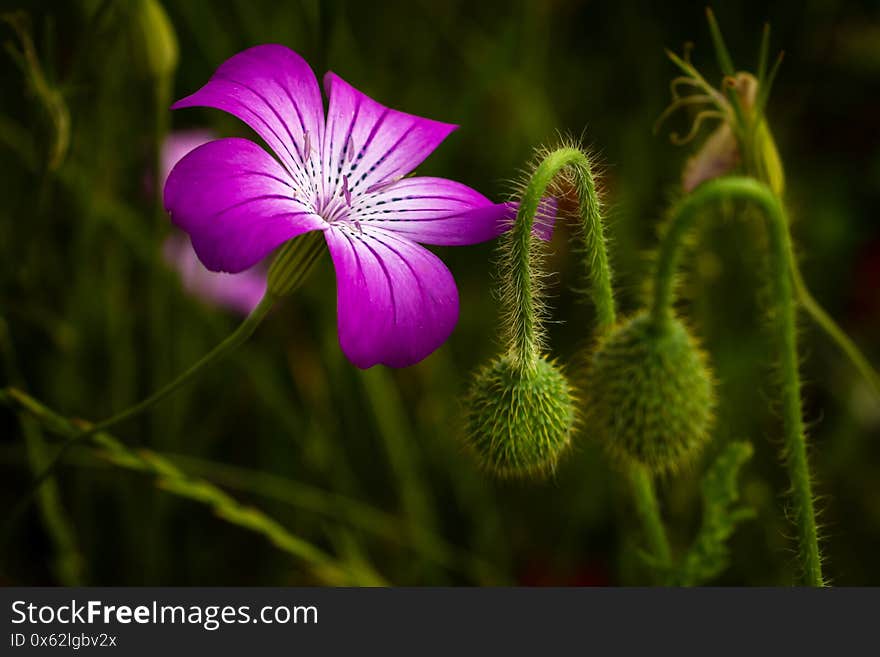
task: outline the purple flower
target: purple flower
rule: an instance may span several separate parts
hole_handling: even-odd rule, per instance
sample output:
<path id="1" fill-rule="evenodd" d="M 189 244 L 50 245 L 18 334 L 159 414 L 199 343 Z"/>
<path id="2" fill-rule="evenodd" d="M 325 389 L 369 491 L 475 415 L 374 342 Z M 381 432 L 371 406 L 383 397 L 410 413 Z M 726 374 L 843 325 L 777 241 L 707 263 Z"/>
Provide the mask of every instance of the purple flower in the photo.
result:
<path id="1" fill-rule="evenodd" d="M 196 148 L 216 139 L 216 135 L 212 130 L 196 129 L 190 130 L 176 130 L 169 133 L 163 142 L 160 155 L 160 179 L 163 187 L 172 169 L 183 157 Z"/>
<path id="2" fill-rule="evenodd" d="M 225 110 L 248 124 L 274 152 L 275 157 L 250 140 L 231 138 L 209 142 L 185 156 L 172 170 L 165 187 L 165 203 L 174 223 L 190 234 L 195 251 L 205 266 L 214 271 L 239 272 L 256 264 L 280 244 L 309 231 L 323 231 L 336 272 L 339 341 L 345 354 L 357 367 L 367 368 L 379 363 L 394 367 L 410 366 L 428 356 L 449 337 L 458 319 L 458 294 L 452 275 L 438 257 L 420 245 L 468 245 L 494 238 L 510 226 L 514 205 L 494 203 L 462 183 L 435 177 L 406 177 L 457 127 L 390 109 L 374 101 L 330 71 L 323 80 L 330 103 L 326 114 L 315 74 L 301 57 L 282 45 L 263 45 L 246 50 L 223 63 L 205 86 L 173 105 L 173 109 L 201 106 Z"/>
<path id="3" fill-rule="evenodd" d="M 243 315 L 249 314 L 264 296 L 267 285 L 267 275 L 265 267 L 261 264 L 236 274 L 231 274 L 209 271 L 199 260 L 188 237 L 179 232 L 168 236 L 163 245 L 163 254 L 165 259 L 180 275 L 183 288 L 194 297 Z M 160 163 L 161 167 L 160 173 L 163 185 L 172 169 L 188 152 L 216 138 L 212 132 L 204 130 L 175 131 L 167 137 L 162 146 Z"/>
<path id="4" fill-rule="evenodd" d="M 238 274 L 232 274 L 208 271 L 199 260 L 187 236 L 178 231 L 166 238 L 163 244 L 163 255 L 167 263 L 173 267 L 180 275 L 182 286 L 187 293 L 210 304 L 224 308 L 244 316 L 250 313 L 264 296 L 267 286 L 267 274 L 264 266 L 259 264 Z"/>

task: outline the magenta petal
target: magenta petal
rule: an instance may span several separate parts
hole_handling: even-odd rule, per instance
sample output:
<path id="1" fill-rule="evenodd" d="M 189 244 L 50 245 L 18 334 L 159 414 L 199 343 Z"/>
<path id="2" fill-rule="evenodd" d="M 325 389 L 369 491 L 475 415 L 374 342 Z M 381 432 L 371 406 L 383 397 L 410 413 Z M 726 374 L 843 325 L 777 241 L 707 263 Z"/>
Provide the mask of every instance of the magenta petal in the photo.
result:
<path id="1" fill-rule="evenodd" d="M 556 199 L 552 197 L 543 197 L 540 202 L 533 223 L 532 230 L 532 234 L 536 237 L 545 241 L 549 241 L 552 239 L 557 217 L 558 203 Z M 515 220 L 519 205 L 517 202 L 509 202 L 505 205 L 509 208 L 508 228 L 511 227 Z"/>
<path id="2" fill-rule="evenodd" d="M 352 208 L 360 222 L 391 231 L 419 243 L 449 246 L 456 246 L 474 244 L 496 238 L 511 227 L 515 218 L 517 207 L 515 203 L 494 204 L 483 195 L 462 183 L 441 178 L 425 177 L 403 178 L 377 192 L 357 198 Z M 551 239 L 556 208 L 554 199 L 547 199 L 540 205 L 534 226 L 535 235 L 546 240 Z"/>
<path id="3" fill-rule="evenodd" d="M 169 133 L 162 144 L 160 155 L 160 182 L 164 185 L 170 172 L 180 159 L 196 148 L 217 138 L 215 134 L 209 130 L 193 129 L 195 130 L 179 130 Z"/>
<path id="4" fill-rule="evenodd" d="M 509 227 L 512 218 L 510 208 L 503 204 L 495 204 L 478 192 L 463 184 L 447 179 L 427 177 L 415 177 L 403 179 L 376 192 L 356 198 L 352 208 L 361 223 L 391 231 L 417 242 L 440 245 L 465 245 L 478 243 L 496 237 Z"/>
<path id="5" fill-rule="evenodd" d="M 324 131 L 324 109 L 320 91 L 315 75 L 304 59 L 288 48 L 280 45 L 260 45 L 236 54 L 221 65 L 209 81 L 201 89 L 174 104 L 171 109 L 194 107 L 211 107 L 226 111 L 248 124 L 273 150 L 296 178 L 298 184 L 306 185 L 310 174 L 315 175 L 320 162 L 320 153 L 306 153 L 307 145 L 315 145 L 320 149 L 320 138 Z"/>
<path id="6" fill-rule="evenodd" d="M 364 369 L 380 363 L 393 367 L 405 367 L 419 362 L 438 348 L 449 337 L 458 319 L 458 294 L 453 277 L 446 267 L 434 254 L 414 243 L 383 230 L 366 227 L 360 232 L 346 228 L 330 227 L 325 234 L 337 275 L 339 340 L 343 351 L 353 364 Z"/>
<path id="7" fill-rule="evenodd" d="M 345 176 L 352 197 L 356 197 L 378 186 L 392 182 L 414 170 L 457 126 L 423 118 L 387 108 L 357 90 L 332 72 L 328 72 L 323 80 L 329 99 L 326 130 L 323 143 L 324 189 L 326 195 L 334 195 L 342 187 Z"/>
<path id="8" fill-rule="evenodd" d="M 165 205 L 173 222 L 189 234 L 199 258 L 209 270 L 235 273 L 250 268 L 280 244 L 304 232 L 325 228 L 327 224 L 306 205 L 294 197 L 295 192 L 285 169 L 261 147 L 245 139 L 232 138 L 214 141 L 199 147 L 185 156 L 171 171 L 164 189 Z"/>
<path id="9" fill-rule="evenodd" d="M 248 315 L 258 304 L 265 294 L 267 286 L 267 275 L 265 267 L 261 264 L 237 274 L 230 274 L 209 271 L 202 265 L 192 247 L 189 239 L 181 233 L 175 232 L 164 241 L 163 253 L 167 262 L 179 273 L 183 287 L 189 294 L 210 304 L 225 308 L 244 316 Z"/>

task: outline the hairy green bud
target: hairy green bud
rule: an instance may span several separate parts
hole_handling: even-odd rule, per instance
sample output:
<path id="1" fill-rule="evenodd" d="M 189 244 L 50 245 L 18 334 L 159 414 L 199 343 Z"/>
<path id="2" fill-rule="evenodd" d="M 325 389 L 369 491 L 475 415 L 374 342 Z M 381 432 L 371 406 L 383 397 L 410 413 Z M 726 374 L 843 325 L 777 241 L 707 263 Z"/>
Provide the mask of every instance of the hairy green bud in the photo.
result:
<path id="1" fill-rule="evenodd" d="M 466 404 L 466 437 L 468 445 L 486 469 L 504 477 L 538 476 L 553 471 L 560 457 L 569 446 L 575 422 L 575 405 L 572 387 L 555 363 L 542 357 L 535 360 L 533 366 L 521 367 L 508 356 L 501 356 L 476 373 Z"/>
<path id="2" fill-rule="evenodd" d="M 639 314 L 612 329 L 601 338 L 591 360 L 587 387 L 589 407 L 587 423 L 603 442 L 612 457 L 624 463 L 643 465 L 655 473 L 672 471 L 692 460 L 708 440 L 713 419 L 714 397 L 713 379 L 704 354 L 687 328 L 676 318 L 657 323 L 647 314 Z"/>

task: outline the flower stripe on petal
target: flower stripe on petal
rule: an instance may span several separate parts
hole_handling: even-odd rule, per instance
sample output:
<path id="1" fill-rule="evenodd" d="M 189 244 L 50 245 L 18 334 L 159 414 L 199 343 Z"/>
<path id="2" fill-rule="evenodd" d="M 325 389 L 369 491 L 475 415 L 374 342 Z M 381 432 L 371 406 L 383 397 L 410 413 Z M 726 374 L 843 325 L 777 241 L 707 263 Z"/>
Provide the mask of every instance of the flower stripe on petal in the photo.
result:
<path id="1" fill-rule="evenodd" d="M 412 365 L 433 352 L 449 337 L 458 319 L 458 293 L 451 273 L 435 255 L 418 244 L 467 245 L 494 238 L 513 225 L 517 204 L 495 204 L 466 185 L 439 178 L 406 178 L 457 126 L 393 110 L 367 97 L 331 72 L 323 78 L 329 99 L 326 121 L 317 82 L 305 61 L 283 46 L 258 46 L 225 61 L 205 86 L 173 107 L 210 106 L 230 112 L 250 125 L 276 154 L 278 161 L 251 141 L 236 139 L 215 141 L 190 153 L 172 170 L 165 188 L 165 202 L 174 222 L 189 233 L 201 262 L 214 271 L 238 272 L 252 266 L 280 244 L 310 230 L 323 230 L 336 269 L 340 344 L 351 361 L 362 369 L 380 363 L 396 367 Z M 549 239 L 556 204 L 546 201 L 535 223 L 535 233 Z"/>
<path id="2" fill-rule="evenodd" d="M 307 231 L 326 228 L 326 222 L 312 211 L 308 204 L 295 198 L 285 170 L 273 157 L 256 144 L 245 139 L 231 138 L 210 142 L 190 152 L 172 169 L 165 187 L 165 206 L 175 224 L 190 234 L 195 251 L 207 268 L 216 271 L 239 272 L 252 266 L 283 242 Z"/>
<path id="3" fill-rule="evenodd" d="M 458 295 L 452 275 L 439 258 L 419 245 L 380 229 L 365 227 L 362 232 L 346 228 L 332 227 L 324 232 L 337 274 L 339 340 L 344 353 L 358 367 L 367 368 L 379 363 L 394 367 L 405 367 L 420 361 L 439 347 L 450 335 L 458 319 Z"/>
<path id="4" fill-rule="evenodd" d="M 232 114 L 246 123 L 270 146 L 296 179 L 298 186 L 305 187 L 320 165 L 320 157 L 316 154 L 304 153 L 308 133 L 317 144 L 324 130 L 324 108 L 316 78 L 310 67 L 300 56 L 284 46 L 276 45 L 262 45 L 245 50 L 223 63 L 208 82 L 199 90 L 174 104 L 173 109 L 201 106 L 217 108 Z"/>
<path id="5" fill-rule="evenodd" d="M 324 140 L 325 177 L 328 181 L 327 192 L 333 194 L 338 188 L 337 176 L 345 175 L 349 181 L 351 195 L 355 200 L 373 186 L 393 181 L 415 169 L 457 126 L 428 119 L 390 109 L 363 94 L 332 72 L 325 74 L 324 83 L 329 99 L 327 129 Z M 350 148 L 352 157 L 345 157 Z"/>
<path id="6" fill-rule="evenodd" d="M 512 218 L 510 208 L 503 204 L 495 204 L 478 192 L 463 184 L 442 178 L 417 177 L 404 179 L 379 192 L 361 197 L 354 203 L 353 212 L 362 225 L 385 229 L 417 242 L 439 245 L 463 245 L 479 243 L 496 237 L 508 227 Z"/>
<path id="7" fill-rule="evenodd" d="M 517 204 L 495 204 L 478 192 L 461 183 L 441 178 L 425 177 L 404 178 L 379 192 L 363 196 L 353 205 L 354 214 L 362 224 L 385 229 L 417 242 L 436 245 L 455 246 L 474 244 L 496 238 L 511 227 L 516 214 Z M 535 223 L 535 235 L 548 241 L 551 237 L 555 212 L 555 202 L 547 198 L 541 205 Z"/>

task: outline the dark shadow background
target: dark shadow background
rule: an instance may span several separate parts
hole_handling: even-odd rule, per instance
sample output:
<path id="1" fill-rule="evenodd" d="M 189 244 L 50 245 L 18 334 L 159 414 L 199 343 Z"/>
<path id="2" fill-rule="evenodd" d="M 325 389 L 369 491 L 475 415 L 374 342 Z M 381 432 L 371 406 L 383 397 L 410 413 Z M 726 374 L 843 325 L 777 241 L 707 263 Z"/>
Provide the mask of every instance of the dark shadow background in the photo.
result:
<path id="1" fill-rule="evenodd" d="M 494 246 L 438 249 L 459 282 L 461 322 L 447 345 L 415 368 L 361 372 L 347 362 L 337 346 L 333 268 L 325 261 L 303 289 L 275 311 L 246 348 L 147 417 L 117 427 L 118 438 L 169 455 L 186 472 L 215 483 L 339 561 L 398 584 L 632 584 L 646 581 L 636 553 L 640 535 L 625 487 L 585 430 L 554 476 L 545 482 L 499 482 L 482 473 L 460 444 L 460 400 L 473 370 L 497 350 L 497 307 L 492 297 Z M 419 171 L 459 179 L 500 201 L 537 146 L 578 135 L 602 163 L 618 298 L 625 313 L 638 309 L 658 226 L 690 151 L 652 133 L 652 123 L 669 102 L 668 82 L 676 73 L 662 51 L 694 41 L 693 60 L 712 83 L 719 80 L 701 4 L 688 2 L 279 2 L 273 1 L 165 2 L 180 48 L 173 98 L 197 89 L 224 59 L 251 45 L 278 41 L 301 53 L 320 76 L 330 68 L 385 105 L 462 125 Z M 0 317 L 5 322 L 3 380 L 16 383 L 64 414 L 97 419 L 131 403 L 194 361 L 234 328 L 237 318 L 188 297 L 162 263 L 159 246 L 169 227 L 153 214 L 148 187 L 156 123 L 151 80 L 141 74 L 126 2 L 93 19 L 104 2 L 0 2 L 28 12 L 39 60 L 70 113 L 70 148 L 60 169 L 46 171 L 52 128 L 44 103 L 9 56 L 0 57 Z M 769 117 L 787 172 L 786 197 L 805 277 L 814 294 L 869 355 L 880 364 L 880 10 L 875 2 L 784 1 L 775 3 L 723 3 L 716 12 L 738 68 L 754 69 L 763 21 L 773 24 L 772 49 L 787 52 L 770 101 Z M 115 467 L 97 450 L 73 450 L 57 474 L 58 500 L 48 520 L 34 503 L 14 518 L 5 510 L 2 575 L 6 584 L 290 584 L 327 582 L 326 569 L 278 550 L 265 538 L 227 523 L 203 505 L 169 494 L 155 477 Z M 796 575 L 793 529 L 786 519 L 772 348 L 763 318 L 759 230 L 733 220 L 716 222 L 701 233 L 687 281 L 684 311 L 712 354 L 723 398 L 709 458 L 729 439 L 752 440 L 756 454 L 741 476 L 743 500 L 758 512 L 732 537 L 732 563 L 718 584 L 785 585 Z M 880 404 L 830 340 L 802 316 L 804 392 L 829 578 L 839 585 L 880 585 Z M 576 370 L 593 325 L 592 309 L 583 300 L 584 266 L 567 242 L 571 229 L 562 225 L 553 243 L 553 353 Z M 0 410 L 0 508 L 11 510 L 31 479 L 26 439 L 15 415 Z M 683 549 L 699 523 L 699 466 L 662 483 L 663 509 L 675 547 Z M 208 127 L 225 136 L 247 133 L 247 128 L 218 111 L 189 110 L 168 116 L 173 128 Z M 668 127 L 682 130 L 687 118 L 680 114 Z M 16 41 L 12 29 L 1 26 L 2 40 Z"/>

